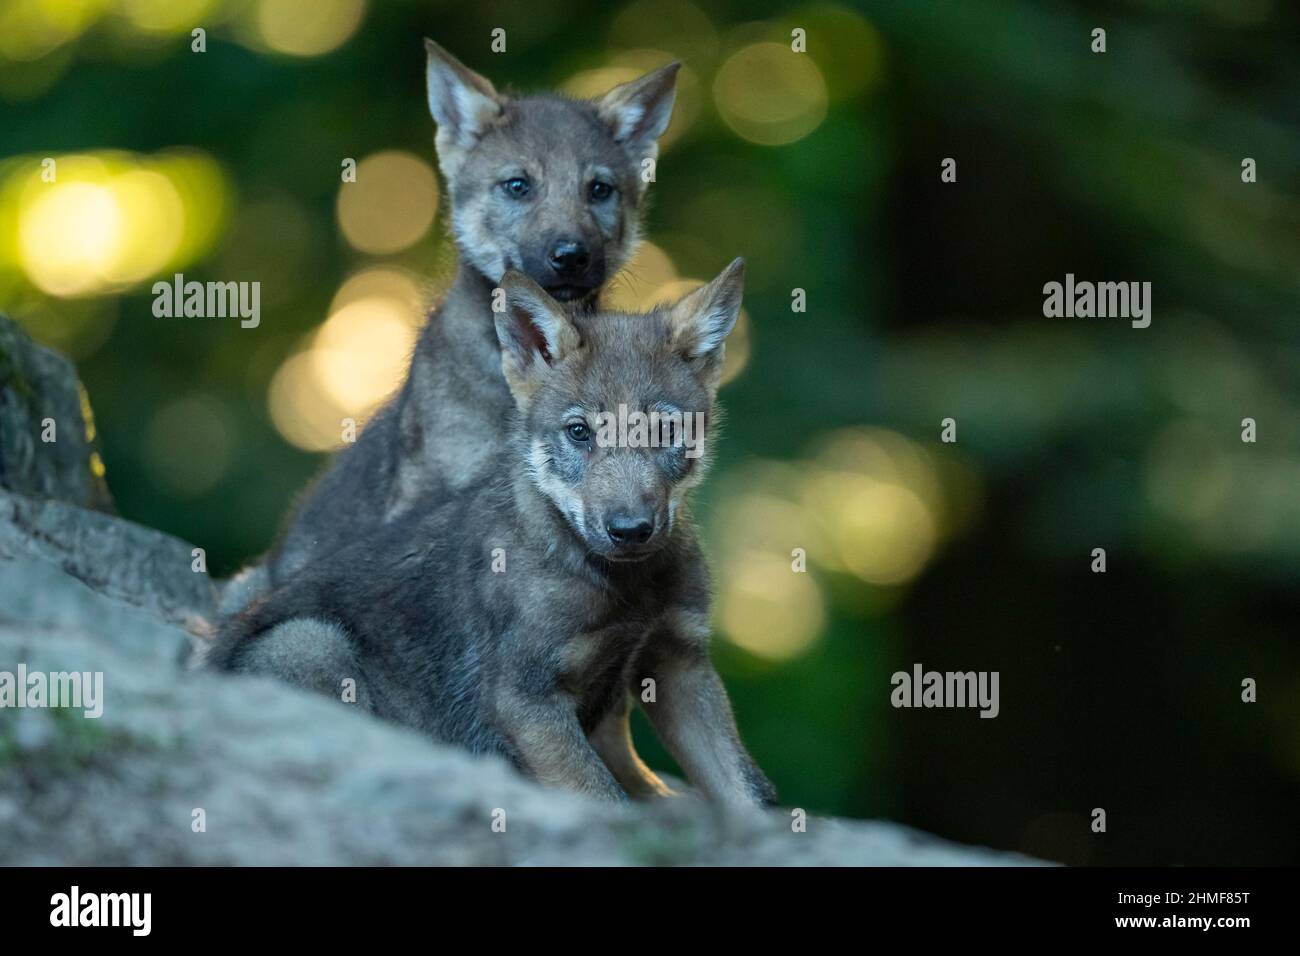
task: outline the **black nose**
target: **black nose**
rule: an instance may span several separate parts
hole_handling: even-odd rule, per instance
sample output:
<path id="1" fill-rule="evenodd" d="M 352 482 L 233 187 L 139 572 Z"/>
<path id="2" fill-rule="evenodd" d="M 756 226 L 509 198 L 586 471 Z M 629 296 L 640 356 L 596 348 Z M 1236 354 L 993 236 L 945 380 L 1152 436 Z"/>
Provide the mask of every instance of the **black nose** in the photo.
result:
<path id="1" fill-rule="evenodd" d="M 590 265 L 591 258 L 587 247 L 580 242 L 569 240 L 562 240 L 553 247 L 548 256 L 551 267 L 559 275 L 569 277 L 578 276 L 584 273 Z"/>
<path id="2" fill-rule="evenodd" d="M 613 515 L 607 522 L 606 529 L 608 535 L 612 541 L 619 545 L 628 545 L 643 544 L 649 540 L 653 533 L 654 527 L 653 521 L 645 517 L 634 517 L 626 515 Z"/>

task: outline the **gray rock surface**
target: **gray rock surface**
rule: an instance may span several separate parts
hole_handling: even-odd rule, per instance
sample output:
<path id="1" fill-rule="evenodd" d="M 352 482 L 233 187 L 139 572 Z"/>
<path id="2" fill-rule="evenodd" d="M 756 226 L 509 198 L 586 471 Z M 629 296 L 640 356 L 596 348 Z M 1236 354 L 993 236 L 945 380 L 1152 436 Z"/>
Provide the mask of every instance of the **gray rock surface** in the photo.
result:
<path id="1" fill-rule="evenodd" d="M 264 679 L 187 672 L 179 663 L 214 610 L 214 590 L 206 575 L 192 572 L 189 544 L 78 505 L 93 497 L 87 483 L 69 478 L 69 464 L 25 463 L 18 474 L 37 477 L 43 498 L 0 492 L 0 671 L 102 673 L 103 713 L 97 720 L 76 709 L 0 707 L 0 865 L 665 864 L 770 865 L 1012 865 L 1034 862 L 1014 855 L 957 846 L 890 823 L 808 818 L 806 832 L 793 832 L 791 810 L 725 812 L 690 795 L 643 805 L 611 805 L 539 787 L 502 762 L 444 747 L 343 704 Z M 76 504 L 49 499 L 65 492 Z"/>
<path id="2" fill-rule="evenodd" d="M 112 511 L 112 503 L 105 482 L 90 407 L 70 361 L 36 343 L 11 320 L 0 313 L 0 488 L 37 496 L 62 500 L 87 508 Z M 52 434 L 46 429 L 46 421 L 53 422 Z"/>
<path id="3" fill-rule="evenodd" d="M 192 638 L 171 620 L 159 595 L 188 594 L 189 565 L 171 560 L 185 545 L 124 522 L 85 512 L 81 529 L 65 516 L 25 546 L 14 546 L 29 532 L 8 522 L 17 507 L 9 500 L 0 541 L 0 670 L 103 672 L 104 712 L 97 720 L 72 710 L 0 708 L 0 864 L 245 864 L 249 865 L 430 864 L 990 865 L 1030 862 L 1012 855 L 956 846 L 889 823 L 809 818 L 806 833 L 792 832 L 790 811 L 727 813 L 689 796 L 651 804 L 615 806 L 536 786 L 501 762 L 442 747 L 339 703 L 266 680 L 186 672 L 176 662 Z M 65 572 L 62 555 L 116 554 L 115 562 L 95 575 Z M 492 830 L 495 812 L 504 811 L 505 833 Z M 195 810 L 203 810 L 206 832 L 194 831 Z M 129 541 L 138 551 L 134 560 L 119 545 Z"/>
<path id="4" fill-rule="evenodd" d="M 193 571 L 193 549 L 189 544 L 148 528 L 59 501 L 38 499 L 0 491 L 0 559 L 35 558 L 54 566 L 99 593 L 134 606 L 162 621 L 196 629 L 213 615 L 217 593 L 207 574 Z M 12 596 L 15 601 L 53 612 L 52 602 L 40 591 Z M 79 612 L 69 611 L 75 619 Z"/>

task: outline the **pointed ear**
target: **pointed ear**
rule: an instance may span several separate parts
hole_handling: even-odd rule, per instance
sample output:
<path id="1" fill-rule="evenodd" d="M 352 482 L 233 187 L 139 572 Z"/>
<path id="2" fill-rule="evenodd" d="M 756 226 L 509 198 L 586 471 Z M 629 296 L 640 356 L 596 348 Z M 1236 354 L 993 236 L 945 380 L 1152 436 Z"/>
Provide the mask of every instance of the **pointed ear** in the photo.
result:
<path id="1" fill-rule="evenodd" d="M 676 94 L 676 79 L 681 63 L 674 62 L 640 78 L 618 86 L 596 101 L 597 110 L 613 132 L 615 140 L 624 146 L 638 160 L 657 157 L 657 141 L 669 125 Z"/>
<path id="2" fill-rule="evenodd" d="M 714 280 L 684 297 L 668 310 L 668 321 L 674 347 L 691 362 L 698 362 L 714 386 L 721 371 L 725 340 L 734 327 L 739 316 L 743 294 L 744 260 L 737 257 Z"/>
<path id="3" fill-rule="evenodd" d="M 534 281 L 520 272 L 509 270 L 503 278 L 500 287 L 504 294 L 503 309 L 495 313 L 496 334 L 502 351 L 502 368 L 510 388 L 517 398 L 525 397 L 535 389 L 538 377 L 569 354 L 581 344 L 579 333 L 561 306 Z"/>
<path id="4" fill-rule="evenodd" d="M 438 126 L 437 143 L 440 156 L 445 159 L 471 146 L 501 112 L 503 101 L 487 79 L 469 69 L 432 40 L 424 40 L 428 55 L 427 89 L 430 111 Z"/>

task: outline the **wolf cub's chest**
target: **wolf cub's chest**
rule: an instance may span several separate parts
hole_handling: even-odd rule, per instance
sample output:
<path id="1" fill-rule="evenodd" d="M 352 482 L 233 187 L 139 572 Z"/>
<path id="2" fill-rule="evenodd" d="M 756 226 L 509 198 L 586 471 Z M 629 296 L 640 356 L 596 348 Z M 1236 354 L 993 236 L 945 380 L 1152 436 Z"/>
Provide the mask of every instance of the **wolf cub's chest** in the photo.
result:
<path id="1" fill-rule="evenodd" d="M 656 626 L 656 621 L 643 619 L 635 621 L 619 622 L 605 627 L 577 632 L 565 642 L 560 655 L 560 682 L 580 699 L 605 693 L 611 685 L 623 686 L 632 675 L 630 672 Z"/>

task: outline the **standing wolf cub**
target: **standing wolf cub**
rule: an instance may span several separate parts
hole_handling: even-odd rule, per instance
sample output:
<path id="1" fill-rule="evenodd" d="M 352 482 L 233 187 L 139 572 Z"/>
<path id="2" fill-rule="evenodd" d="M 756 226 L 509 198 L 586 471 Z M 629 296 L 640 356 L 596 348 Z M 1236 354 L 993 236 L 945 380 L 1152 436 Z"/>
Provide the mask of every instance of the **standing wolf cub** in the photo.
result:
<path id="1" fill-rule="evenodd" d="M 677 302 L 644 315 L 616 313 L 570 316 L 539 286 L 515 272 L 503 279 L 506 309 L 494 318 L 500 364 L 516 410 L 482 485 L 419 503 L 416 519 L 379 526 L 372 535 L 317 560 L 227 623 L 208 657 L 209 666 L 233 671 L 271 673 L 335 696 L 353 679 L 359 703 L 379 715 L 480 753 L 498 753 L 541 782 L 612 798 L 666 794 L 664 783 L 635 755 L 627 727 L 627 711 L 636 696 L 666 747 L 697 789 L 723 803 L 773 803 L 775 790 L 742 746 L 724 687 L 708 657 L 710 581 L 684 499 L 709 464 L 708 443 L 686 449 L 675 432 L 610 443 L 596 421 L 623 408 L 672 423 L 697 415 L 711 423 L 725 343 L 740 310 L 743 264 L 737 259 L 714 281 Z M 296 633 L 285 623 L 302 618 L 332 622 Z"/>

